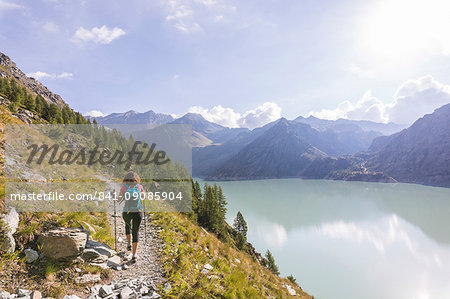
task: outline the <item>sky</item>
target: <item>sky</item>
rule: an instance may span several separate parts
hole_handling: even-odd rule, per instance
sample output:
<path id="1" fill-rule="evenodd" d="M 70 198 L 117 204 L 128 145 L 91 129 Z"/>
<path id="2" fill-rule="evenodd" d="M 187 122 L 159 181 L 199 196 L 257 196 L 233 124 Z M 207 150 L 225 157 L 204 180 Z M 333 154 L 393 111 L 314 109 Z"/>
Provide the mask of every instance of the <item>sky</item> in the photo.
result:
<path id="1" fill-rule="evenodd" d="M 206 119 L 228 126 L 253 128 L 282 117 L 313 116 L 330 119 L 345 118 L 408 124 L 450 101 L 450 2 L 445 0 L 375 0 L 355 1 L 339 0 L 327 1 L 305 0 L 130 0 L 126 1 L 80 0 L 0 0 L 0 51 L 11 57 L 25 73 L 36 78 L 62 97 L 76 111 L 98 115 L 133 110 L 144 112 L 149 110 L 179 116 L 187 112 L 201 113 Z"/>

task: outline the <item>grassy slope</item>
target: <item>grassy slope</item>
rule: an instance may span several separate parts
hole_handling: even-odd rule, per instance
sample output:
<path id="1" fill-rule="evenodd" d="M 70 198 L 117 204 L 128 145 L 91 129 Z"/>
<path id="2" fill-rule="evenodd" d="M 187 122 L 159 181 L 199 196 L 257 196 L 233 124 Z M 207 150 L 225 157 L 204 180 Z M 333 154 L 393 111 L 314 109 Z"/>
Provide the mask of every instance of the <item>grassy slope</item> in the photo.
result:
<path id="1" fill-rule="evenodd" d="M 281 278 L 273 274 L 266 268 L 262 266 L 247 254 L 232 248 L 217 239 L 215 235 L 208 233 L 198 226 L 193 224 L 186 216 L 176 213 L 157 213 L 152 215 L 152 223 L 161 228 L 160 234 L 165 243 L 162 260 L 168 280 L 172 285 L 172 290 L 166 297 L 181 298 L 286 298 L 290 296 L 283 284 L 290 284 L 302 298 L 312 298 L 299 287 L 293 284 L 289 280 Z M 215 268 L 206 275 L 200 272 L 207 262 Z"/>

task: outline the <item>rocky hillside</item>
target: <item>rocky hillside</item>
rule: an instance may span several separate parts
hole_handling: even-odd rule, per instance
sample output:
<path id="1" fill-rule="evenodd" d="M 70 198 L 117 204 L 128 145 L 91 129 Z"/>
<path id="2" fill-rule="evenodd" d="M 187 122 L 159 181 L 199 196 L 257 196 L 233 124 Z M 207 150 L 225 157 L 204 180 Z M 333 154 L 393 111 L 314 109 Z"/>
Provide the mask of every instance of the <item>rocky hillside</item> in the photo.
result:
<path id="1" fill-rule="evenodd" d="M 36 79 L 28 77 L 25 73 L 22 72 L 10 58 L 4 54 L 0 52 L 0 78 L 15 78 L 18 82 L 24 86 L 30 91 L 36 95 L 40 95 L 50 104 L 52 103 L 57 105 L 61 108 L 67 105 L 61 97 L 62 96 L 52 93 L 48 88 L 38 81 Z"/>
<path id="2" fill-rule="evenodd" d="M 450 187 L 450 103 L 438 109 L 431 114 L 426 115 L 418 120 L 410 127 L 396 134 L 386 137 L 375 139 L 371 148 L 375 153 L 373 158 L 367 163 L 367 167 L 385 173 L 399 181 Z"/>

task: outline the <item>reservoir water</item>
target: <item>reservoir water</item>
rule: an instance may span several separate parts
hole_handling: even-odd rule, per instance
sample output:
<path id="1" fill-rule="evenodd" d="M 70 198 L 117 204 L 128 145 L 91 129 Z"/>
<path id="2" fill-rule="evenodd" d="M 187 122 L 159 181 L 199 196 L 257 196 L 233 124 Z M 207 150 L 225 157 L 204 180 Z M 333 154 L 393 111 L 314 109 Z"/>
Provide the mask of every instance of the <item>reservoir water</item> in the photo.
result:
<path id="1" fill-rule="evenodd" d="M 382 298 L 403 299 L 450 298 L 450 189 L 408 184 L 395 184 L 289 179 L 237 181 L 220 182 L 228 201 L 227 221 L 231 224 L 237 212 L 241 211 L 248 224 L 248 239 L 263 255 L 268 248 L 273 254 L 282 276 L 293 274 L 303 289 L 318 298 L 325 299 L 353 298 L 358 299 L 377 299 Z"/>

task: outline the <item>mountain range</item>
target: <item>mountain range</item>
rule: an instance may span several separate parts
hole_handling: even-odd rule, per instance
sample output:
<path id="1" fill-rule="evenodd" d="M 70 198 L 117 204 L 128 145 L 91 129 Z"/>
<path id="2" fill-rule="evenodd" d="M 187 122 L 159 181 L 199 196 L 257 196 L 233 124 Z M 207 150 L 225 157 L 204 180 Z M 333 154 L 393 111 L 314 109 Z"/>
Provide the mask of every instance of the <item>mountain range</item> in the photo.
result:
<path id="1" fill-rule="evenodd" d="M 437 109 L 433 114 L 424 116 L 407 129 L 405 125 L 343 119 L 333 120 L 325 120 L 311 116 L 307 118 L 300 116 L 292 120 L 282 118 L 258 128 L 251 130 L 244 128 L 230 128 L 208 121 L 199 114 L 189 113 L 175 120 L 172 116 L 149 111 L 144 113 L 132 111 L 124 113 L 116 113 L 97 119 L 99 124 L 117 123 L 166 124 L 192 124 L 193 134 L 191 144 L 193 148 L 193 176 L 219 180 L 300 177 L 304 178 L 391 182 L 408 182 L 450 187 L 450 136 L 450 104 Z"/>

